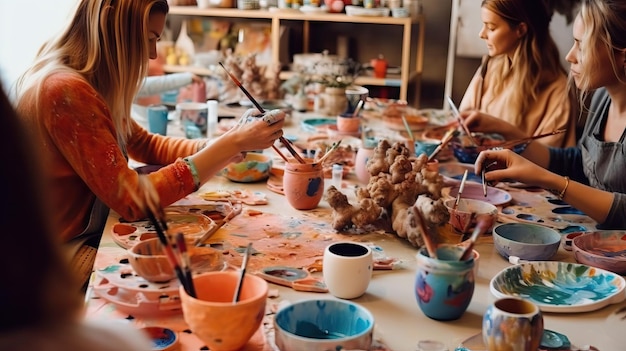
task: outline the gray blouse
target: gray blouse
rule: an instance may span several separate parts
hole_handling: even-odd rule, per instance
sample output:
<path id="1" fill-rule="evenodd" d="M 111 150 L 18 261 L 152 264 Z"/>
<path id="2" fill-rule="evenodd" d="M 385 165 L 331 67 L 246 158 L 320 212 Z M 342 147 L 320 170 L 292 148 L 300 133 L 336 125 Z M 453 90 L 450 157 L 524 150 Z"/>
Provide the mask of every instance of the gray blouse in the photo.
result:
<path id="1" fill-rule="evenodd" d="M 603 140 L 603 132 L 605 128 L 611 99 L 605 88 L 597 90 L 593 95 L 587 120 L 581 137 L 576 147 L 562 149 L 550 148 L 550 164 L 548 169 L 552 172 L 568 176 L 572 179 L 598 189 L 614 193 L 614 200 L 605 222 L 597 224 L 599 229 L 626 229 L 626 131 L 623 131 L 618 142 L 607 142 Z"/>

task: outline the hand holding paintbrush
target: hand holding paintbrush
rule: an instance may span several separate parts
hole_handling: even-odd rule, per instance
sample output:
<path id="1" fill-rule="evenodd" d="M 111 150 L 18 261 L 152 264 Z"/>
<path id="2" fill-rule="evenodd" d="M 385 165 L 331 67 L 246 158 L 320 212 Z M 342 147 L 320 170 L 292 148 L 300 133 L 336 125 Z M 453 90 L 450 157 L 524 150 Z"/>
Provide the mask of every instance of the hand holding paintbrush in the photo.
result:
<path id="1" fill-rule="evenodd" d="M 233 75 L 228 71 L 224 65 L 220 61 L 220 65 L 232 80 L 248 98 L 252 103 L 262 114 L 266 111 L 243 86 L 241 82 Z M 295 159 L 302 164 L 306 163 L 304 160 L 293 147 L 289 141 L 282 136 L 280 136 L 279 139 L 285 146 Z M 286 158 L 280 151 L 276 146 L 272 145 L 273 149 L 286 161 Z"/>
<path id="2" fill-rule="evenodd" d="M 451 98 L 447 95 L 447 100 L 452 110 L 454 116 L 457 120 L 458 123 L 465 133 L 473 146 L 477 146 L 479 145 L 471 133 L 471 132 L 467 126 L 464 122 L 458 109 Z"/>

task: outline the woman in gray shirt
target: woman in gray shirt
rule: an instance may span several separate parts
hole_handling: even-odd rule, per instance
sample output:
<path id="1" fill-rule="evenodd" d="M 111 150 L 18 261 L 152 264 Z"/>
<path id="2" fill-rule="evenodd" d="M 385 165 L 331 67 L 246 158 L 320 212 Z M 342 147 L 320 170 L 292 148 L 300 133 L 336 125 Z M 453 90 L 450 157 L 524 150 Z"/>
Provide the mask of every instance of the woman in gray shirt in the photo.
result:
<path id="1" fill-rule="evenodd" d="M 482 152 L 475 163 L 477 174 L 486 168 L 485 180 L 491 182 L 507 179 L 514 179 L 529 185 L 550 189 L 560 198 L 597 221 L 599 229 L 626 229 L 626 2 L 609 0 L 584 0 L 573 27 L 574 45 L 565 57 L 570 64 L 570 77 L 582 93 L 581 102 L 585 95 L 593 91 L 592 102 L 588 111 L 588 118 L 582 135 L 576 147 L 561 149 L 547 147 L 533 141 L 520 156 L 509 150 L 491 150 Z M 525 137 L 522 132 L 504 123 L 496 122 L 504 135 L 510 138 Z M 469 116 L 466 121 L 469 126 L 493 122 Z"/>

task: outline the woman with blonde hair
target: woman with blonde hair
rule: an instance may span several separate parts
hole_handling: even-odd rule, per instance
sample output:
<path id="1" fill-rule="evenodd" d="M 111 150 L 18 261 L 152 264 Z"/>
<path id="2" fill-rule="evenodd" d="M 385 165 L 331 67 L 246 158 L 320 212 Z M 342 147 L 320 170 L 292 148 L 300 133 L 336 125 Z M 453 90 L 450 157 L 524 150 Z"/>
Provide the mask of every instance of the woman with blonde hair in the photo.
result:
<path id="1" fill-rule="evenodd" d="M 498 181 L 504 179 L 512 179 L 531 185 L 553 190 L 557 197 L 583 212 L 598 222 L 598 229 L 626 229 L 626 138 L 626 3 L 622 0 L 583 0 L 580 11 L 575 20 L 573 28 L 574 43 L 566 58 L 570 65 L 570 78 L 581 92 L 580 101 L 585 101 L 588 94 L 592 94 L 586 123 L 577 147 L 563 148 L 549 148 L 537 142 L 531 142 L 521 156 L 507 150 L 482 152 L 476 162 L 476 172 L 486 169 L 486 181 Z"/>
<path id="2" fill-rule="evenodd" d="M 479 132 L 502 132 L 498 119 L 510 123 L 527 136 L 539 135 L 561 129 L 567 129 L 566 133 L 543 138 L 541 142 L 550 146 L 571 146 L 575 144 L 575 115 L 570 103 L 572 95 L 568 91 L 566 73 L 560 62 L 559 50 L 550 34 L 551 15 L 543 0 L 483 0 L 481 6 L 481 17 L 483 25 L 479 35 L 487 44 L 488 54 L 474 76 L 467 89 L 460 106 L 462 114 L 471 130 Z M 504 134 L 505 138 L 509 139 L 510 135 Z"/>
<path id="3" fill-rule="evenodd" d="M 264 118 L 248 123 L 241 123 L 215 140 L 189 140 L 150 134 L 130 117 L 131 105 L 145 78 L 149 60 L 157 57 L 156 43 L 161 37 L 169 8 L 166 0 L 81 0 L 67 26 L 60 34 L 42 47 L 33 64 L 18 81 L 17 110 L 35 136 L 36 149 L 41 155 L 49 175 L 45 184 L 51 188 L 50 196 L 63 241 L 97 247 L 110 208 L 129 221 L 145 218 L 146 214 L 132 199 L 125 187 L 137 188 L 139 174 L 128 166 L 128 158 L 147 164 L 165 166 L 148 175 L 164 207 L 193 192 L 231 161 L 240 160 L 246 151 L 264 149 L 272 145 L 282 134 L 285 113 L 278 110 L 270 111 Z"/>

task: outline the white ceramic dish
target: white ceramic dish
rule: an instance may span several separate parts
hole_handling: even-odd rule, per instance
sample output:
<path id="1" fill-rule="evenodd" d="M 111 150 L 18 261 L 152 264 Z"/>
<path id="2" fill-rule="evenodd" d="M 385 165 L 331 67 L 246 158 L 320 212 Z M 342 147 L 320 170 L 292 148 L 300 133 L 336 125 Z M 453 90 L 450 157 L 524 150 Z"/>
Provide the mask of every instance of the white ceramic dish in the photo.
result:
<path id="1" fill-rule="evenodd" d="M 582 264 L 551 261 L 537 261 L 535 262 L 527 262 L 506 268 L 491 279 L 490 286 L 490 291 L 497 298 L 515 296 L 530 300 L 539 306 L 542 311 L 569 313 L 594 311 L 611 304 L 622 302 L 626 297 L 626 282 L 624 278 L 614 273 Z"/>

